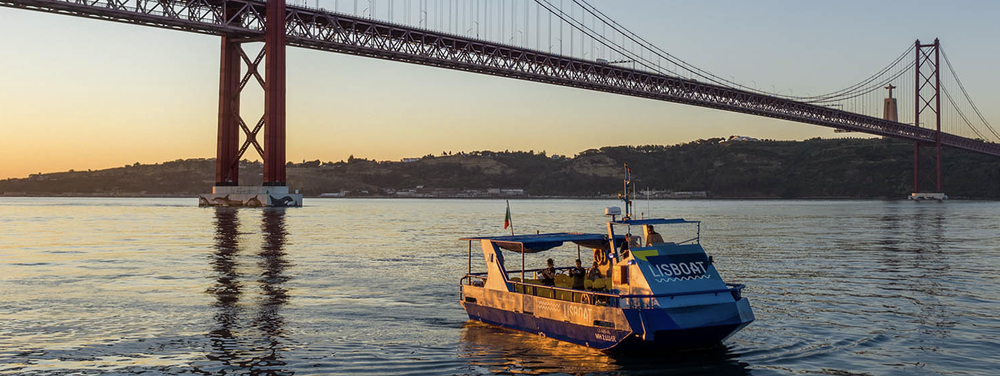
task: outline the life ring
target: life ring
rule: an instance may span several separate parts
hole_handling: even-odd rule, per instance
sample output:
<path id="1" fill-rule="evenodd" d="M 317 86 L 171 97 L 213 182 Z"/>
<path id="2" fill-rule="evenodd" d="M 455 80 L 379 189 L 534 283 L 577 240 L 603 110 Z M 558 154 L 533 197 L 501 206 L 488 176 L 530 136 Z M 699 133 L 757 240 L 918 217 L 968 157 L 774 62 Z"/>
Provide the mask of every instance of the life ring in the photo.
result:
<path id="1" fill-rule="evenodd" d="M 603 265 L 607 264 L 608 261 L 607 256 L 602 249 L 594 249 L 594 259 L 599 265 Z"/>

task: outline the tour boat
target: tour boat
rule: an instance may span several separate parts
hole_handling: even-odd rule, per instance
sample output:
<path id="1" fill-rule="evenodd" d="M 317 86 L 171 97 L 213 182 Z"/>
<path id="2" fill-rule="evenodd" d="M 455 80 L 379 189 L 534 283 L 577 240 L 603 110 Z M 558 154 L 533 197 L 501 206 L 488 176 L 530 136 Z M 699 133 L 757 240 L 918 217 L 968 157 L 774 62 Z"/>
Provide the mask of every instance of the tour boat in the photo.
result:
<path id="1" fill-rule="evenodd" d="M 624 202 L 625 214 L 617 207 L 606 208 L 604 213 L 612 218 L 607 224 L 607 233 L 574 233 L 570 232 L 461 238 L 469 242 L 469 272 L 461 279 L 460 302 L 471 319 L 607 351 L 631 349 L 650 350 L 699 348 L 716 346 L 752 322 L 754 315 L 747 299 L 741 295 L 744 285 L 724 283 L 713 260 L 702 247 L 700 221 L 661 218 L 633 219 L 629 169 L 626 164 L 625 194 L 620 196 Z M 576 243 L 578 256 L 586 266 L 592 265 L 591 260 L 580 258 L 582 248 L 590 249 L 599 263 L 602 278 L 587 278 L 583 289 L 573 288 L 571 279 L 562 274 L 556 277 L 554 285 L 545 285 L 533 276 L 544 269 L 524 269 L 524 254 L 552 250 L 566 243 Z M 483 252 L 486 272 L 472 272 L 473 242 L 478 242 Z M 502 250 L 521 254 L 521 270 L 508 270 Z M 664 242 L 652 226 L 671 234 L 687 234 L 673 242 Z M 644 236 L 632 235 L 632 228 L 642 228 Z M 654 241 L 636 244 L 641 239 Z M 570 268 L 555 268 L 563 272 Z"/>

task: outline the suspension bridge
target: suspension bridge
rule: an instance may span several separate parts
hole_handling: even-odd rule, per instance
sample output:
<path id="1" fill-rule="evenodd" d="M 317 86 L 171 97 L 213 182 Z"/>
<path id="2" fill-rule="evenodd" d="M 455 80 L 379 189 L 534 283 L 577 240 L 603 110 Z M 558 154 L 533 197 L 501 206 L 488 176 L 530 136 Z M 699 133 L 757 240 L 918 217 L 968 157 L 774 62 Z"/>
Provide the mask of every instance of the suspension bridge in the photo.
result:
<path id="1" fill-rule="evenodd" d="M 340 0 L 286 5 L 285 0 L 0 0 L 0 6 L 221 36 L 219 107 L 216 182 L 212 195 L 203 195 L 201 205 L 301 205 L 301 195 L 289 194 L 285 177 L 285 47 L 291 46 L 471 72 L 730 111 L 912 141 L 914 145 L 914 193 L 921 193 L 921 184 L 928 184 L 941 193 L 941 149 L 946 146 L 1000 157 L 1000 136 L 973 101 L 937 39 L 929 43 L 916 41 L 885 66 L 859 82 L 822 95 L 796 96 L 761 90 L 701 69 L 659 48 L 583 0 Z M 251 147 L 264 159 L 263 187 L 239 187 L 239 160 Z M 252 81 L 264 88 L 264 115 L 254 123 L 245 122 L 240 113 L 241 92 Z M 262 130 L 263 146 L 257 139 Z"/>

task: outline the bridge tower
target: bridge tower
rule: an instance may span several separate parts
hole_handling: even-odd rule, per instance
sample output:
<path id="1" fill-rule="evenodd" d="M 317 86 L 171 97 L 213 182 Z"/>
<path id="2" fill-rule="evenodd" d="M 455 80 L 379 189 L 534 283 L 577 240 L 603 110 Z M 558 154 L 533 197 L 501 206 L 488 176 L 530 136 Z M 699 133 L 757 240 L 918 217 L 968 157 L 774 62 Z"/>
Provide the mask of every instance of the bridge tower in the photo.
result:
<path id="1" fill-rule="evenodd" d="M 221 43 L 218 137 L 216 167 L 216 181 L 211 194 L 202 194 L 199 200 L 199 206 L 301 206 L 302 196 L 297 193 L 290 193 L 286 183 L 285 158 L 285 107 L 286 79 L 285 75 L 286 9 L 284 0 L 267 0 L 265 11 L 265 30 L 263 39 L 228 35 L 223 35 Z M 252 78 L 264 88 L 264 114 L 251 130 L 240 114 L 240 99 L 242 90 Z M 239 186 L 239 164 L 242 157 L 251 145 L 263 160 L 263 181 L 261 186 Z M 262 41 L 264 46 L 252 61 L 243 48 L 244 43 Z M 226 20 L 239 16 L 239 8 L 226 8 Z M 256 138 L 262 128 L 264 132 L 264 143 L 263 148 Z M 258 67 L 263 60 L 265 67 L 263 78 L 259 73 Z M 239 140 L 241 129 L 246 138 L 241 146 Z M 241 74 L 243 64 L 247 67 L 245 74 Z"/>
<path id="2" fill-rule="evenodd" d="M 915 110 L 914 126 L 920 127 L 920 114 L 927 112 L 933 114 L 936 127 L 935 142 L 915 142 L 914 155 L 914 189 L 909 198 L 913 200 L 923 200 L 927 199 L 940 200 L 947 198 L 942 189 L 941 152 L 942 141 L 941 124 L 941 114 L 939 49 L 940 41 L 936 39 L 932 44 L 921 44 L 918 39 L 915 43 L 915 51 L 916 55 L 915 66 Z M 933 148 L 934 160 L 934 169 L 921 168 L 921 148 Z M 935 190 L 931 192 L 921 192 L 920 185 L 925 180 L 935 184 Z"/>

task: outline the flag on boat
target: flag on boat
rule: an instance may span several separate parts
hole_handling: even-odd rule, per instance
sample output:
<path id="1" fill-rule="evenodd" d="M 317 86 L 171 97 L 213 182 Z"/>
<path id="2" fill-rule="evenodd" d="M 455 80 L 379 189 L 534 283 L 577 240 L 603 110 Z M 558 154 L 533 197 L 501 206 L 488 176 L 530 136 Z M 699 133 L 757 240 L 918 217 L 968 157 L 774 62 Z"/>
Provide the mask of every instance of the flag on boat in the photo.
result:
<path id="1" fill-rule="evenodd" d="M 509 201 L 507 201 L 507 205 L 504 223 L 504 229 L 507 229 L 511 224 L 511 215 L 509 205 Z"/>

